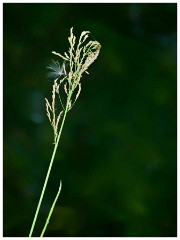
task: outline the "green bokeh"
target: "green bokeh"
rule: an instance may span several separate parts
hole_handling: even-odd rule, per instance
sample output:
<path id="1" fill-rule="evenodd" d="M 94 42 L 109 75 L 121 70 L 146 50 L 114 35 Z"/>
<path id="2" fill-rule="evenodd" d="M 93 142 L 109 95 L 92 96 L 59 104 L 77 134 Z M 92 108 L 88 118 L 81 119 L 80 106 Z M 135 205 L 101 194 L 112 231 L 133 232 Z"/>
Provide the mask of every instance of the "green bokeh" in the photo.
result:
<path id="1" fill-rule="evenodd" d="M 76 37 L 84 30 L 89 30 L 102 46 L 100 54 L 97 60 L 89 69 L 90 75 L 85 75 L 82 80 L 82 92 L 76 104 L 67 117 L 61 140 L 35 230 L 34 236 L 39 236 L 59 186 L 59 180 L 62 179 L 62 191 L 45 236 L 58 236 L 73 237 L 84 236 L 107 237 L 114 236 L 135 237 L 139 236 L 156 237 L 172 237 L 177 235 L 176 210 L 176 185 L 177 175 L 176 166 L 177 134 L 177 103 L 176 54 L 177 4 L 108 4 L 88 3 L 80 4 L 76 3 L 52 4 L 7 4 L 3 5 L 4 34 L 3 38 L 4 46 L 4 163 L 4 203 L 3 221 L 4 237 L 28 236 L 53 148 L 53 134 L 45 112 L 44 96 L 50 98 L 53 83 L 46 78 L 46 67 L 53 57 L 51 53 L 52 50 L 63 53 L 68 47 L 69 30 L 73 26 Z"/>

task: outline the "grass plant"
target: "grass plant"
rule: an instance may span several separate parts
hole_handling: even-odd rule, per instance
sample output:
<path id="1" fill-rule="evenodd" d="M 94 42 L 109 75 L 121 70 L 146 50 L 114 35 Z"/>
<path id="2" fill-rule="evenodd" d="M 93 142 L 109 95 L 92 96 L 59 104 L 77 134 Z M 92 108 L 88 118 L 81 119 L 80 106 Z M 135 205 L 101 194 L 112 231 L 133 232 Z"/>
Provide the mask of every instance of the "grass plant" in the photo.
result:
<path id="1" fill-rule="evenodd" d="M 101 46 L 100 43 L 95 40 L 89 40 L 90 31 L 83 31 L 80 36 L 78 41 L 76 44 L 76 38 L 73 33 L 73 27 L 70 30 L 70 37 L 68 38 L 69 44 L 69 48 L 68 52 L 63 55 L 54 51 L 52 53 L 57 56 L 60 57 L 63 62 L 62 67 L 59 62 L 53 60 L 51 64 L 47 67 L 50 71 L 49 70 L 48 76 L 53 79 L 52 94 L 52 98 L 50 102 L 47 98 L 45 98 L 46 108 L 46 112 L 51 125 L 53 130 L 54 138 L 54 147 L 48 170 L 45 179 L 44 183 L 40 197 L 35 214 L 32 225 L 30 230 L 29 237 L 33 237 L 32 236 L 34 229 L 39 212 L 46 188 L 53 164 L 62 132 L 66 117 L 69 111 L 71 110 L 79 96 L 81 91 L 81 80 L 83 73 L 88 73 L 87 71 L 90 65 L 95 61 L 99 54 Z M 45 224 L 40 237 L 43 237 L 54 209 L 56 203 L 60 194 L 62 185 L 60 180 L 60 186 L 54 201 L 52 205 Z M 63 103 L 60 92 L 63 88 L 66 98 L 65 103 Z M 59 110 L 57 104 L 58 100 L 63 110 Z"/>

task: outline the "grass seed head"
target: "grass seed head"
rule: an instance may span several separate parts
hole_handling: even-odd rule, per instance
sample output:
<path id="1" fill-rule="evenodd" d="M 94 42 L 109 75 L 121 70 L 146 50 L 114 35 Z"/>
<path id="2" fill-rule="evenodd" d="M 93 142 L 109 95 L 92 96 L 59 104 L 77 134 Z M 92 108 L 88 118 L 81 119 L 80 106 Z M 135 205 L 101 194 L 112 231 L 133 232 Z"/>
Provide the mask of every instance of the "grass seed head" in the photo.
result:
<path id="1" fill-rule="evenodd" d="M 60 97 L 59 89 L 62 84 L 67 97 L 66 102 L 66 108 L 68 112 L 71 109 L 78 98 L 80 94 L 81 90 L 81 85 L 80 81 L 84 72 L 89 74 L 87 70 L 92 63 L 96 60 L 99 54 L 101 48 L 101 44 L 95 40 L 94 41 L 88 40 L 90 33 L 89 31 L 83 31 L 80 36 L 78 41 L 76 43 L 76 38 L 73 33 L 73 28 L 70 29 L 70 35 L 68 38 L 69 44 L 69 48 L 68 52 L 64 52 L 64 55 L 60 54 L 55 51 L 52 51 L 53 54 L 61 58 L 63 62 L 61 66 L 58 61 L 52 60 L 52 63 L 47 67 L 50 71 L 47 76 L 54 79 L 52 94 L 52 101 L 51 106 L 46 98 L 46 109 L 47 115 L 50 121 L 53 128 L 54 134 L 54 142 L 56 142 L 60 119 L 63 114 L 63 110 L 58 114 L 56 114 L 57 109 L 56 104 L 56 95 L 59 95 L 60 102 L 64 110 L 65 109 Z M 78 89 L 75 91 L 76 87 Z"/>

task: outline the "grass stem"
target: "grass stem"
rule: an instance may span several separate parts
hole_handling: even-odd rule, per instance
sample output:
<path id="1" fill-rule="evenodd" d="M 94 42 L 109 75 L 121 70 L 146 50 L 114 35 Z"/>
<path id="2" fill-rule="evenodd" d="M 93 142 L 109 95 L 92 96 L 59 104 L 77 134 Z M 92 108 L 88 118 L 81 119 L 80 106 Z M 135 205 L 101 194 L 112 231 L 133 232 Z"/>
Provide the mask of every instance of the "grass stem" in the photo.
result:
<path id="1" fill-rule="evenodd" d="M 60 184 L 59 189 L 57 193 L 56 197 L 52 205 L 48 216 L 44 227 L 40 236 L 41 237 L 43 237 L 46 230 L 48 224 L 51 216 L 53 212 L 55 206 L 59 196 L 59 193 L 60 195 L 62 184 L 60 180 Z"/>
<path id="2" fill-rule="evenodd" d="M 59 142 L 62 131 L 66 117 L 68 109 L 69 101 L 70 100 L 68 97 L 66 107 L 62 121 L 58 136 L 57 140 L 55 144 L 53 152 L 49 166 L 46 177 L 44 183 L 43 187 L 38 204 L 36 211 L 31 228 L 29 235 L 30 238 L 32 236 L 35 225 L 37 218 L 41 205 L 46 188 L 49 177 L 54 160 L 56 152 Z"/>

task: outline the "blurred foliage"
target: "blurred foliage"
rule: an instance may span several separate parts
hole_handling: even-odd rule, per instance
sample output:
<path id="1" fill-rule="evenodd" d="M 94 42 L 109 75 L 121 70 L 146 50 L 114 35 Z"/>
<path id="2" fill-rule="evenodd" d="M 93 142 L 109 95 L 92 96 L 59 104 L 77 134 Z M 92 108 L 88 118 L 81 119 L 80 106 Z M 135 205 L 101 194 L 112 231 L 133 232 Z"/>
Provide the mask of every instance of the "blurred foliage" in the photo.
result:
<path id="1" fill-rule="evenodd" d="M 3 191 L 4 221 L 4 237 L 24 236 L 28 235 L 49 163 L 53 147 L 53 133 L 46 116 L 44 97 L 51 97 L 51 82 L 46 78 L 46 67 L 52 57 L 51 50 L 63 53 L 67 50 L 68 44 L 69 29 L 73 26 L 76 37 L 84 30 L 89 30 L 102 46 L 99 58 L 89 69 L 90 75 L 85 75 L 82 81 L 82 91 L 80 97 L 67 118 L 59 148 L 52 171 L 34 235 L 39 236 L 59 186 L 59 180 L 62 179 L 62 191 L 45 236 L 62 236 L 69 237 L 86 236 L 107 237 L 114 236 L 135 237 L 139 236 L 158 237 L 176 236 L 176 182 L 177 178 L 176 163 L 177 138 L 176 134 L 177 126 L 177 95 L 176 64 L 177 38 L 176 34 L 177 4 L 100 4 L 96 3 L 28 4 L 7 4 L 3 4 L 4 32 L 4 85 L 4 187 Z"/>

